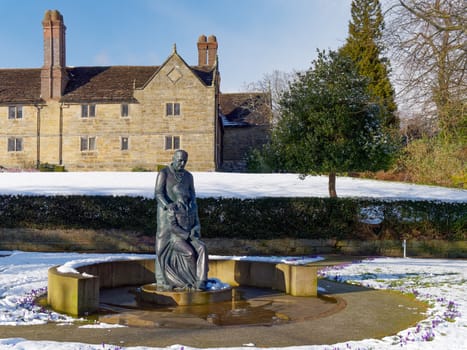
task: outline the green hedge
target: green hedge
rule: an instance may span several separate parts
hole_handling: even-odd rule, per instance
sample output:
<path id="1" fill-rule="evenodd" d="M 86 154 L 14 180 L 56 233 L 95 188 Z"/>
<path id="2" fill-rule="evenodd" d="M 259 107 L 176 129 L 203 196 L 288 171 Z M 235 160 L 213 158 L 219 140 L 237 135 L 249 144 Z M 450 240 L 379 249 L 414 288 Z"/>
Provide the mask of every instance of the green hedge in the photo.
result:
<path id="1" fill-rule="evenodd" d="M 291 238 L 327 239 L 426 239 L 465 240 L 467 229 L 467 203 L 453 203 L 434 201 L 388 201 L 373 199 L 351 198 L 267 198 L 251 199 L 199 198 L 198 204 L 203 236 L 211 238 L 226 238 L 230 237 L 250 239 Z M 156 200 L 139 197 L 107 196 L 0 196 L 0 227 L 10 228 L 19 227 L 24 228 L 115 229 L 154 233 L 156 228 Z M 376 222 L 365 223 L 372 218 Z"/>
<path id="2" fill-rule="evenodd" d="M 274 238 L 343 239 L 430 239 L 465 240 L 467 229 L 467 203 L 448 203 L 436 201 L 388 201 L 372 199 L 350 198 L 280 198 L 240 199 L 209 199 L 199 200 L 200 217 L 203 227 L 203 235 L 214 237 L 259 238 L 261 239 Z M 370 219 L 375 219 L 377 223 L 365 223 Z"/>
<path id="3" fill-rule="evenodd" d="M 35 228 L 106 229 L 113 229 L 134 230 L 148 232 L 154 231 L 156 226 L 156 205 L 154 200 L 137 197 L 89 196 L 0 196 L 0 227 L 12 228 L 16 227 Z"/>

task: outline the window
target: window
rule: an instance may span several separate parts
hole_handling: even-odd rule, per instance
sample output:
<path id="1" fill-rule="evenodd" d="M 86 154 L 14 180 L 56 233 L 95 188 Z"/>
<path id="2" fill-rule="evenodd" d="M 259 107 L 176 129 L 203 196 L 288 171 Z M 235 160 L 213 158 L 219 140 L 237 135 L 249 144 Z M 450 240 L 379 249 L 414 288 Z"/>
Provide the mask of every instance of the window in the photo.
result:
<path id="1" fill-rule="evenodd" d="M 16 106 L 9 106 L 8 109 L 8 118 L 11 119 L 22 119 L 22 106 L 20 105 Z"/>
<path id="2" fill-rule="evenodd" d="M 129 148 L 129 138 L 127 137 L 121 137 L 121 150 L 128 150 Z"/>
<path id="3" fill-rule="evenodd" d="M 121 104 L 121 117 L 128 117 L 129 115 L 129 105 L 125 103 L 123 104 Z"/>
<path id="4" fill-rule="evenodd" d="M 85 104 L 81 105 L 81 116 L 82 118 L 95 117 L 96 115 L 96 105 L 94 104 Z"/>
<path id="5" fill-rule="evenodd" d="M 96 150 L 96 137 L 95 137 L 84 136 L 80 138 L 80 150 L 83 151 L 92 151 Z"/>
<path id="6" fill-rule="evenodd" d="M 172 150 L 179 149 L 180 147 L 180 137 L 178 136 L 166 136 L 165 139 L 165 150 Z"/>
<path id="7" fill-rule="evenodd" d="M 166 116 L 179 116 L 180 114 L 180 103 L 166 103 Z"/>
<path id="8" fill-rule="evenodd" d="M 180 115 L 180 104 L 178 103 L 174 103 L 174 115 Z"/>
<path id="9" fill-rule="evenodd" d="M 168 116 L 173 115 L 173 104 L 171 103 L 167 103 L 166 106 L 166 115 Z"/>
<path id="10" fill-rule="evenodd" d="M 23 150 L 23 139 L 21 138 L 10 137 L 9 139 L 8 137 L 8 152 L 19 152 Z"/>

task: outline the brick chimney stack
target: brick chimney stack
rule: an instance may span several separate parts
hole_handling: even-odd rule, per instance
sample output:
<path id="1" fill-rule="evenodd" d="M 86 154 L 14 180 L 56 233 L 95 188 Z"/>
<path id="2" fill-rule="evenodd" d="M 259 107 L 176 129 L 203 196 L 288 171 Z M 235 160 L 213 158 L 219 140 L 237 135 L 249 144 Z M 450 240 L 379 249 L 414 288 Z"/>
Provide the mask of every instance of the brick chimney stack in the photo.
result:
<path id="1" fill-rule="evenodd" d="M 59 99 L 62 95 L 68 80 L 66 71 L 65 32 L 66 28 L 64 24 L 62 15 L 56 10 L 47 10 L 42 23 L 43 27 L 44 49 L 44 64 L 41 73 L 41 97 L 46 100 L 51 99 Z"/>
<path id="2" fill-rule="evenodd" d="M 213 66 L 216 61 L 218 45 L 216 37 L 214 35 L 210 35 L 207 39 L 205 35 L 201 35 L 198 40 L 197 47 L 198 45 L 198 66 Z"/>

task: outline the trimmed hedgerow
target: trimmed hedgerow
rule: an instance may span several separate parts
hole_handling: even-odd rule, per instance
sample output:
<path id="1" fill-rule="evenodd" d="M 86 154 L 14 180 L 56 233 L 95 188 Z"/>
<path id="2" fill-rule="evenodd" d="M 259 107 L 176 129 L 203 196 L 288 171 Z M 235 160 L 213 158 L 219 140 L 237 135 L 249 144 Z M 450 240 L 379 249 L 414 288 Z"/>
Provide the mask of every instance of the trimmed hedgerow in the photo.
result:
<path id="1" fill-rule="evenodd" d="M 358 198 L 268 198 L 246 199 L 218 198 L 199 198 L 198 204 L 203 236 L 211 238 L 269 239 L 278 238 L 339 239 L 425 239 L 466 240 L 467 224 L 467 203 L 431 201 L 412 201 L 406 200 L 392 201 Z M 104 229 L 118 229 L 154 233 L 156 229 L 156 200 L 140 197 L 110 196 L 0 196 L 0 227 L 10 228 L 19 227 L 25 228 Z"/>
<path id="2" fill-rule="evenodd" d="M 277 238 L 325 238 L 329 237 L 338 238 L 347 237 L 351 235 L 355 225 L 356 202 L 348 199 L 304 198 L 270 198 L 248 199 L 209 199 L 199 200 L 200 218 L 203 225 L 208 227 L 210 231 L 203 228 L 203 235 L 216 235 L 212 237 L 228 237 L 258 239 Z"/>
<path id="3" fill-rule="evenodd" d="M 147 199 L 140 197 L 86 196 L 0 196 L 0 226 L 11 228 L 15 227 L 38 228 L 66 228 L 111 229 L 138 230 L 150 232 L 156 229 L 156 205 L 154 200 Z"/>

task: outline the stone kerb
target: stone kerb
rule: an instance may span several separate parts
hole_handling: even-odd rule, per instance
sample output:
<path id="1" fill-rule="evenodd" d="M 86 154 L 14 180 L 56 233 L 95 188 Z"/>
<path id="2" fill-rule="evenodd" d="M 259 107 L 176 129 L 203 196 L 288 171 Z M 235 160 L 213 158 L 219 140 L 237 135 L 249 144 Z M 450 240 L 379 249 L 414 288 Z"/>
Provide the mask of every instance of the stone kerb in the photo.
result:
<path id="1" fill-rule="evenodd" d="M 77 269 L 80 273 L 60 273 L 55 266 L 48 270 L 48 303 L 54 310 L 76 316 L 80 316 L 97 312 L 99 305 L 99 288 L 113 288 L 121 286 L 153 284 L 155 264 L 153 259 L 142 259 L 140 260 L 132 260 L 105 262 L 82 266 Z M 223 282 L 229 284 L 233 287 L 244 286 L 275 289 L 294 296 L 301 296 L 312 297 L 317 296 L 317 267 L 312 265 L 292 265 L 280 263 L 250 261 L 246 260 L 209 260 L 209 278 L 217 278 Z"/>

